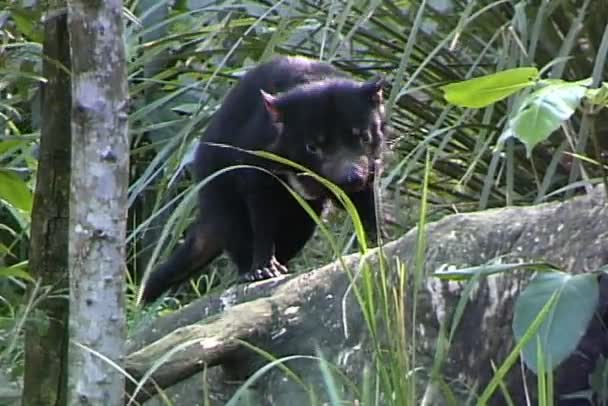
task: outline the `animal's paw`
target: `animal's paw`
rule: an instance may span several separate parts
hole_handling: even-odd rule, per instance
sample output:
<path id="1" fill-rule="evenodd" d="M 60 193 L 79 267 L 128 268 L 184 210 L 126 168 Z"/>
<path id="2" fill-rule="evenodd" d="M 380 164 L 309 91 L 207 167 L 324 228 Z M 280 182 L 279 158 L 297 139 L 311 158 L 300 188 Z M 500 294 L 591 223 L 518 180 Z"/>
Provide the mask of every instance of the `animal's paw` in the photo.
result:
<path id="1" fill-rule="evenodd" d="M 259 281 L 271 278 L 280 276 L 289 272 L 287 268 L 282 264 L 273 256 L 270 260 L 269 263 L 262 267 L 256 269 L 244 275 L 244 279 L 250 282 L 255 281 Z"/>

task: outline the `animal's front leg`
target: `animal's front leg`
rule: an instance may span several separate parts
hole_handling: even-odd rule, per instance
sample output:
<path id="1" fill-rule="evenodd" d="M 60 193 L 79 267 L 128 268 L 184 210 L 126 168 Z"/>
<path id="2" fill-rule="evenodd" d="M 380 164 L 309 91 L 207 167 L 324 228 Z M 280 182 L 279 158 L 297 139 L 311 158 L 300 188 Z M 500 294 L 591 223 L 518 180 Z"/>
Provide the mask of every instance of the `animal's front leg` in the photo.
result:
<path id="1" fill-rule="evenodd" d="M 256 267 L 246 274 L 244 276 L 245 280 L 250 281 L 259 281 L 271 278 L 280 276 L 289 272 L 287 268 L 282 264 L 278 261 L 274 255 L 272 255 L 269 261 L 266 261 L 265 265 L 261 265 Z"/>
<path id="2" fill-rule="evenodd" d="M 248 196 L 247 203 L 253 237 L 253 257 L 251 270 L 243 276 L 246 280 L 253 281 L 262 280 L 282 275 L 288 273 L 288 269 L 275 258 L 275 240 L 279 227 L 288 227 L 288 225 L 284 225 L 279 224 L 280 217 L 277 212 L 278 207 L 272 203 L 274 202 L 273 197 L 265 193 L 255 193 Z"/>
<path id="3" fill-rule="evenodd" d="M 368 187 L 358 192 L 348 194 L 359 215 L 367 235 L 373 240 L 377 233 L 377 220 L 375 204 L 375 194 L 373 186 L 371 183 Z"/>

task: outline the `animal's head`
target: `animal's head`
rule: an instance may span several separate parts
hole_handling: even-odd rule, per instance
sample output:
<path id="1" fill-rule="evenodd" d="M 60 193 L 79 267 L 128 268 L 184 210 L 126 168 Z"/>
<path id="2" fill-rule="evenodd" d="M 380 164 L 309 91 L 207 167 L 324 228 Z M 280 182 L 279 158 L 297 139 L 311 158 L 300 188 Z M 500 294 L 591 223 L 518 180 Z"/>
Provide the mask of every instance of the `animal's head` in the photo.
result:
<path id="1" fill-rule="evenodd" d="M 299 86 L 283 94 L 275 96 L 262 92 L 263 101 L 270 118 L 279 135 L 272 147 L 272 151 L 304 166 L 343 188 L 347 192 L 356 192 L 367 186 L 373 179 L 375 166 L 380 157 L 385 124 L 382 88 L 384 82 L 380 79 L 362 83 L 344 79 L 334 79 L 320 82 L 315 82 Z M 318 197 L 324 193 L 324 188 L 310 177 L 292 174 L 289 179 L 292 186 L 304 197 L 310 199 Z"/>

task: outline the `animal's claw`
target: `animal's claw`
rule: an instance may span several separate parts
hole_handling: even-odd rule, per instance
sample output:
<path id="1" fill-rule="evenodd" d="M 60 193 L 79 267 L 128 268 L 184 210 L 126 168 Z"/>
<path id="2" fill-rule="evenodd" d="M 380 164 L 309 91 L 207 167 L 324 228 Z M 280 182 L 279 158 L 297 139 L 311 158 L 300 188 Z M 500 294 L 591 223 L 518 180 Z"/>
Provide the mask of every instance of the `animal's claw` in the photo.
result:
<path id="1" fill-rule="evenodd" d="M 244 274 L 244 279 L 249 282 L 258 281 L 280 276 L 288 273 L 289 271 L 287 267 L 282 264 L 273 256 L 267 265 L 263 267 L 254 270 L 245 275 Z"/>

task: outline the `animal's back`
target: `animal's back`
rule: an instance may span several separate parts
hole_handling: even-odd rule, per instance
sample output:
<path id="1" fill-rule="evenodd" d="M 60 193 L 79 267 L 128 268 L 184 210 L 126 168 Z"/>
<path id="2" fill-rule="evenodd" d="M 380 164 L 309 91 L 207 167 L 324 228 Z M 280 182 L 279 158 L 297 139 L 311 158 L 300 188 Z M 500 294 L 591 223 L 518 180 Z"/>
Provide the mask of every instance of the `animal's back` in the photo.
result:
<path id="1" fill-rule="evenodd" d="M 278 57 L 247 72 L 229 92 L 202 136 L 202 140 L 197 150 L 194 169 L 198 180 L 203 179 L 220 169 L 238 163 L 239 159 L 237 151 L 206 144 L 210 143 L 231 145 L 248 150 L 264 149 L 274 141 L 277 134 L 265 109 L 260 90 L 273 94 L 281 93 L 301 84 L 342 76 L 344 75 L 330 65 L 302 57 Z M 230 175 L 224 181 L 229 181 Z"/>
<path id="2" fill-rule="evenodd" d="M 342 74 L 330 65 L 302 57 L 280 57 L 256 67 L 244 75 L 239 82 L 228 94 L 209 125 L 203 139 L 209 142 L 226 142 L 235 141 L 239 147 L 238 138 L 242 135 L 241 130 L 250 125 L 251 121 L 266 116 L 262 99 L 260 95 L 260 90 L 273 94 L 281 93 L 292 88 L 296 85 L 324 79 L 343 76 Z"/>

